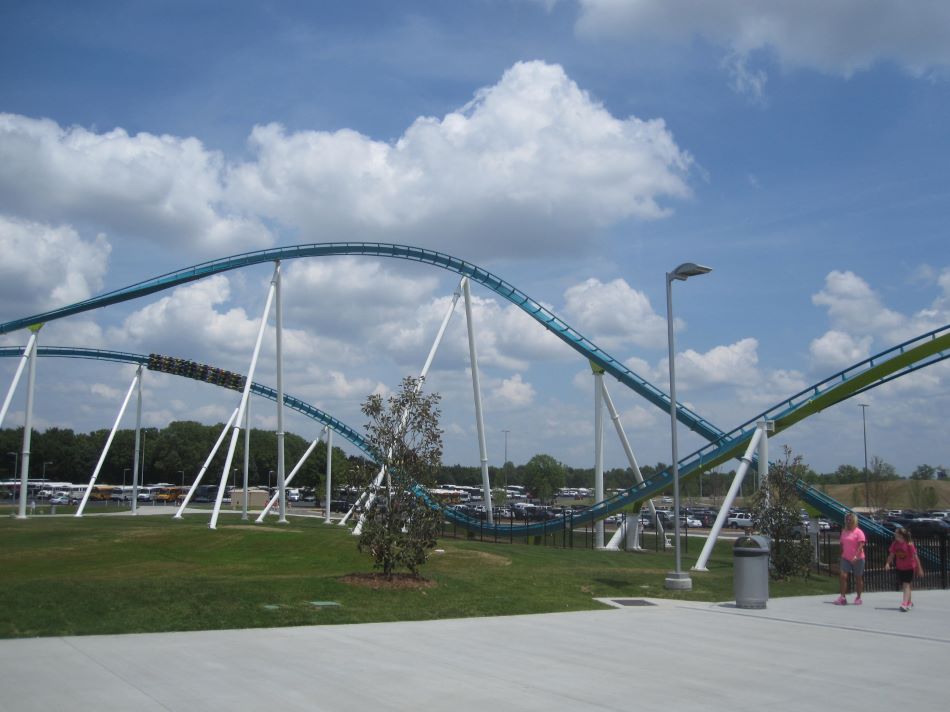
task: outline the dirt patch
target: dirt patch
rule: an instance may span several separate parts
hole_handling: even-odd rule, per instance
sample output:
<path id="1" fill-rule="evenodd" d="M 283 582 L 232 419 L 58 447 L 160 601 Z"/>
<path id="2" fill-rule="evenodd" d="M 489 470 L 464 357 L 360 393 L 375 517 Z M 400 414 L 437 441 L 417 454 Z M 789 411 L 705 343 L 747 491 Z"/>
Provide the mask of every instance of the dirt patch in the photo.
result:
<path id="1" fill-rule="evenodd" d="M 262 531 L 283 533 L 287 532 L 298 533 L 302 533 L 303 530 L 284 527 L 272 527 L 256 525 L 235 525 L 227 527 L 227 530 L 243 530 Z"/>
<path id="2" fill-rule="evenodd" d="M 489 552 L 469 550 L 451 549 L 446 549 L 444 553 L 440 555 L 430 557 L 429 562 L 436 562 L 440 559 L 444 559 L 477 562 L 485 565 L 502 567 L 511 565 L 511 559 L 505 556 Z"/>
<path id="3" fill-rule="evenodd" d="M 438 585 L 436 581 L 406 573 L 393 574 L 392 578 L 386 578 L 384 574 L 377 572 L 372 573 L 357 573 L 344 576 L 339 579 L 342 583 L 359 586 L 376 590 L 407 590 L 432 588 Z"/>

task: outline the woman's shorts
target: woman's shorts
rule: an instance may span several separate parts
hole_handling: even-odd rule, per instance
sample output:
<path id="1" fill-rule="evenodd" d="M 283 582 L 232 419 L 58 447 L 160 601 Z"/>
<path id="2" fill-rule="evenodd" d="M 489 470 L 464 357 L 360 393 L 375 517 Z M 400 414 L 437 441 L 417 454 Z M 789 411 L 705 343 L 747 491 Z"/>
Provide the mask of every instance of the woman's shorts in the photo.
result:
<path id="1" fill-rule="evenodd" d="M 840 562 L 840 572 L 847 574 L 852 574 L 859 577 L 863 576 L 865 564 L 865 560 L 861 559 L 854 561 L 842 558 Z"/>
<path id="2" fill-rule="evenodd" d="M 914 573 L 915 573 L 913 569 L 895 569 L 897 577 L 899 583 L 911 583 L 914 578 Z"/>

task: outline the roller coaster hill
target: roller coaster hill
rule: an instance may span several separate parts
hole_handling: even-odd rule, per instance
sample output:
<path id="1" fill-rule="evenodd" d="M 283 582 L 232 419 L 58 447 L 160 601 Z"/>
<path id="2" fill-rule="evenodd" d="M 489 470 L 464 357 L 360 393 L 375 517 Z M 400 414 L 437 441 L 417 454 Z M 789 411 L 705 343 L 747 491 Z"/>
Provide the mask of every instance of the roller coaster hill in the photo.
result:
<path id="1" fill-rule="evenodd" d="M 436 251 L 387 243 L 338 242 L 303 245 L 251 252 L 206 262 L 60 308 L 0 324 L 0 335 L 29 328 L 35 333 L 46 322 L 146 296 L 216 274 L 267 262 L 279 265 L 282 260 L 340 255 L 357 255 L 407 260 L 434 266 L 460 275 L 462 280 L 477 283 L 515 305 L 591 363 L 657 407 L 669 412 L 672 406 L 669 396 L 621 363 L 533 299 L 499 277 L 471 263 Z M 679 476 L 689 478 L 736 458 L 754 463 L 753 439 L 765 433 L 778 433 L 815 414 L 876 387 L 939 362 L 950 356 L 950 325 L 945 325 L 892 347 L 835 374 L 795 394 L 725 432 L 685 406 L 676 403 L 675 418 L 708 441 L 706 445 L 679 460 Z M 503 535 L 530 536 L 600 521 L 610 515 L 644 502 L 673 485 L 670 467 L 571 516 L 550 520 L 504 527 Z M 210 367 L 192 373 L 191 361 L 178 367 L 168 357 L 66 347 L 37 347 L 38 355 L 93 359 L 140 365 L 241 390 L 249 378 Z M 344 423 L 297 398 L 253 382 L 247 390 L 295 410 L 327 426 L 371 457 L 371 452 L 361 435 Z M 826 516 L 840 522 L 850 509 L 800 480 L 795 484 L 801 498 Z M 447 507 L 445 515 L 454 524 L 474 531 L 489 532 L 495 526 Z M 860 515 L 862 529 L 888 537 L 891 532 L 866 516 Z M 27 356 L 29 346 L 0 348 L 0 356 Z M 421 486 L 416 493 L 434 507 L 440 506 Z"/>

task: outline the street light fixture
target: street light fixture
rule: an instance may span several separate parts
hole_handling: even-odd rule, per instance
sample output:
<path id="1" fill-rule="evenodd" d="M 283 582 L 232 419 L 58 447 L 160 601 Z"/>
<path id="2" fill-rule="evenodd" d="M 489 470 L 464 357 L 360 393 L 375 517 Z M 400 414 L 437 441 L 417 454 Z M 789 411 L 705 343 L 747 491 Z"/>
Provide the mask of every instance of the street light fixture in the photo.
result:
<path id="1" fill-rule="evenodd" d="M 670 389 L 670 400 L 672 455 L 672 468 L 674 488 L 674 528 L 675 550 L 675 568 L 673 572 L 669 572 L 665 581 L 665 588 L 671 590 L 692 590 L 692 582 L 688 572 L 683 572 L 681 564 L 680 525 L 680 496 L 678 462 L 675 380 L 675 357 L 672 306 L 672 291 L 671 286 L 673 281 L 684 281 L 691 277 L 709 273 L 711 268 L 688 262 L 679 265 L 671 272 L 666 274 L 666 296 L 667 306 Z"/>
<path id="2" fill-rule="evenodd" d="M 865 491 L 865 510 L 869 513 L 870 504 L 869 503 L 869 476 L 867 450 L 866 414 L 866 409 L 870 406 L 867 404 L 858 404 L 862 411 L 863 434 L 864 446 L 864 469 Z"/>

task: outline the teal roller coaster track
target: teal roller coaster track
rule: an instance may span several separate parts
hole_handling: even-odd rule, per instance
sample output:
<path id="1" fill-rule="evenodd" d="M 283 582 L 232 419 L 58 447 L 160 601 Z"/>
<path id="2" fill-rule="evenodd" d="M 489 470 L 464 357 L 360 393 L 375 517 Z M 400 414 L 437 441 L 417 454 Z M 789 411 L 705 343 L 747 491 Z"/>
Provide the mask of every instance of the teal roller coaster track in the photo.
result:
<path id="1" fill-rule="evenodd" d="M 339 242 L 304 245 L 252 252 L 202 263 L 64 307 L 0 324 L 1 334 L 134 299 L 217 274 L 260 263 L 308 257 L 359 255 L 403 259 L 432 265 L 469 277 L 520 308 L 585 358 L 598 365 L 630 389 L 667 412 L 671 406 L 669 396 L 618 361 L 537 302 L 507 282 L 476 265 L 437 251 L 386 243 Z M 677 419 L 708 441 L 707 445 L 680 460 L 679 474 L 685 478 L 739 456 L 751 437 L 758 421 L 773 421 L 776 434 L 807 417 L 872 388 L 950 357 L 950 325 L 946 325 L 886 350 L 856 364 L 784 400 L 726 433 L 685 406 L 676 404 Z M 570 518 L 573 526 L 592 522 L 643 501 L 671 485 L 671 470 L 664 470 L 640 484 L 599 502 Z M 333 428 L 362 451 L 369 451 L 358 432 L 329 415 L 293 397 L 285 396 L 285 405 Z M 147 356 L 117 352 L 41 346 L 41 355 L 96 359 L 132 363 L 147 363 Z M 847 508 L 806 484 L 798 482 L 800 496 L 825 514 L 840 520 Z M 514 536 L 526 536 L 554 531 L 569 524 L 563 517 L 545 522 L 526 524 L 515 528 Z M 465 528 L 485 530 L 491 526 L 448 509 L 446 516 Z M 276 401 L 276 391 L 254 383 L 253 392 Z M 862 517 L 862 525 L 883 534 L 887 531 Z M 0 356 L 17 356 L 23 349 L 0 349 Z M 435 506 L 421 487 L 418 494 Z"/>

